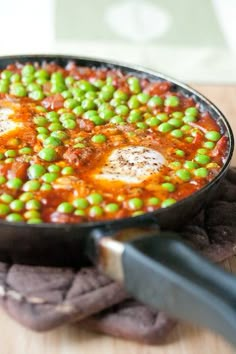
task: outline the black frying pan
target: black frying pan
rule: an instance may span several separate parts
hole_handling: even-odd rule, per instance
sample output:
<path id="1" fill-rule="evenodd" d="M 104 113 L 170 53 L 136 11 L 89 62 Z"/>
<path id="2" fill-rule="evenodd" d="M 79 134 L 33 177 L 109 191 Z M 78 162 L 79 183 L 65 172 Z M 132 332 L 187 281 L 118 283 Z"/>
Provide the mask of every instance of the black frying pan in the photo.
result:
<path id="1" fill-rule="evenodd" d="M 54 61 L 63 67 L 70 60 L 76 61 L 77 65 L 116 68 L 141 77 L 146 77 L 152 80 L 173 82 L 173 89 L 187 96 L 192 96 L 199 104 L 202 110 L 208 110 L 221 127 L 222 132 L 228 136 L 229 146 L 225 163 L 220 173 L 209 183 L 199 191 L 169 207 L 132 218 L 99 222 L 93 222 L 78 224 L 51 224 L 29 225 L 0 222 L 0 259 L 4 261 L 34 264 L 73 266 L 87 262 L 89 258 L 110 277 L 123 283 L 126 289 L 134 296 L 150 306 L 163 310 L 175 317 L 209 327 L 224 335 L 231 342 L 236 345 L 236 278 L 208 261 L 196 253 L 172 232 L 162 231 L 176 229 L 197 213 L 213 198 L 229 166 L 234 146 L 232 130 L 222 113 L 207 99 L 189 87 L 158 73 L 134 67 L 129 67 L 111 62 L 82 58 L 63 56 L 43 56 L 26 56 L 4 57 L 0 58 L 0 69 L 15 61 L 26 62 L 31 61 Z"/>

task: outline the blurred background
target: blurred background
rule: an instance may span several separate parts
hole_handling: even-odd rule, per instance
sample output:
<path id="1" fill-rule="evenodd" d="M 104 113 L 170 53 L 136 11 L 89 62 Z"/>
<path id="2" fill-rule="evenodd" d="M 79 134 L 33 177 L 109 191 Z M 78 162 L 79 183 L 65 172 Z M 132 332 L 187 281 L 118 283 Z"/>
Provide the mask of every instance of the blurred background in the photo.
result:
<path id="1" fill-rule="evenodd" d="M 72 54 L 119 60 L 124 62 L 142 65 L 168 74 L 185 82 L 206 83 L 236 83 L 236 0 L 228 0 L 116 0 L 42 0 L 38 1 L 26 0 L 0 0 L 1 5 L 0 18 L 0 54 L 35 53 L 49 53 Z"/>

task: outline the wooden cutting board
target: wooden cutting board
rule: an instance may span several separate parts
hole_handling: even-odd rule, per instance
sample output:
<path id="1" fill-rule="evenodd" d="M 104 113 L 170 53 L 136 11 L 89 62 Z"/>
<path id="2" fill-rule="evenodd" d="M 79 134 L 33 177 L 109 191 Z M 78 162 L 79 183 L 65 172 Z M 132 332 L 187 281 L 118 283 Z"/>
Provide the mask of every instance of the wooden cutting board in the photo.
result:
<path id="1" fill-rule="evenodd" d="M 0 354 L 94 354 L 98 353 L 109 354 L 175 354 L 232 354 L 236 351 L 220 337 L 207 330 L 185 324 L 179 324 L 169 337 L 168 341 L 165 345 L 159 346 L 152 346 L 142 345 L 97 334 L 83 331 L 79 329 L 79 325 L 68 325 L 47 333 L 38 334 L 26 329 L 22 327 L 11 319 L 2 311 L 0 311 Z M 228 119 L 235 133 L 236 133 L 236 86 L 202 86 L 192 85 L 198 90 L 209 98 L 221 109 Z M 225 267 L 230 271 L 236 273 L 236 256 L 225 263 Z M 236 165 L 236 153 L 234 153 L 233 165 Z"/>

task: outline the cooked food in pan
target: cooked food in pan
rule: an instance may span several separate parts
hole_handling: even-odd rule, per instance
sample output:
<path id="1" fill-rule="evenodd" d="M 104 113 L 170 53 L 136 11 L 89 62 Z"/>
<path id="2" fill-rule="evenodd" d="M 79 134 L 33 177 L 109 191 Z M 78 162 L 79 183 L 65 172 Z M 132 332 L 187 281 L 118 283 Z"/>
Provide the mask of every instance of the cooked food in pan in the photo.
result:
<path id="1" fill-rule="evenodd" d="M 222 134 L 218 125 L 211 117 L 210 112 L 202 110 L 191 96 L 187 97 L 176 91 L 173 85 L 166 81 L 151 81 L 145 78 L 133 76 L 116 69 L 80 67 L 71 62 L 64 68 L 52 63 L 11 64 L 0 72 L 0 218 L 10 222 L 40 223 L 44 222 L 63 223 L 76 223 L 136 216 L 160 208 L 166 208 L 200 189 L 217 175 L 222 167 L 228 146 L 227 137 Z"/>

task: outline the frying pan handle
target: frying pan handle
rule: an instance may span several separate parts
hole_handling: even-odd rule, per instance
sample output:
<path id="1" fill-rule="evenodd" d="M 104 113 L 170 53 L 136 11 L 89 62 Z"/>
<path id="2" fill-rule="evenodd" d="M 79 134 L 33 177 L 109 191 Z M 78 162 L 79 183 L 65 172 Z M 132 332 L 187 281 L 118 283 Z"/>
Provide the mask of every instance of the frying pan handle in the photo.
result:
<path id="1" fill-rule="evenodd" d="M 111 238 L 106 237 L 99 239 L 99 248 L 102 252 L 100 259 L 100 265 L 103 271 L 113 278 L 123 282 L 128 292 L 144 303 L 154 308 L 165 311 L 172 316 L 211 328 L 223 335 L 236 346 L 236 277 L 226 272 L 219 267 L 210 263 L 182 241 L 177 238 L 174 233 L 159 233 L 149 237 L 139 238 L 123 244 Z"/>

